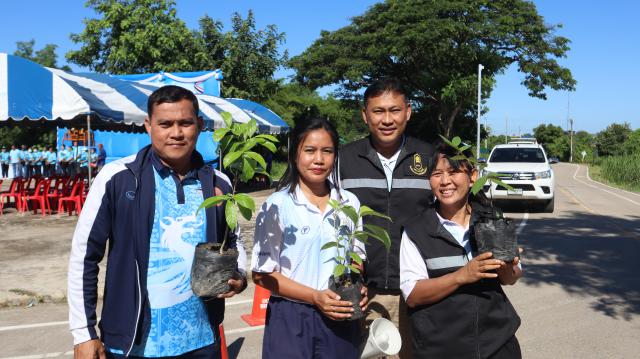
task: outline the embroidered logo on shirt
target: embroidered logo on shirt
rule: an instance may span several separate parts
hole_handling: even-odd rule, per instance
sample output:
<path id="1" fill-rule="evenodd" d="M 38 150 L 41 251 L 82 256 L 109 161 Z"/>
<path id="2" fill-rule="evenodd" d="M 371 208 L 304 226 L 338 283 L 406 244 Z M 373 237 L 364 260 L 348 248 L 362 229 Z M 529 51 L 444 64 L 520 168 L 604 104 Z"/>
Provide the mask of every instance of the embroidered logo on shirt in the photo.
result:
<path id="1" fill-rule="evenodd" d="M 127 191 L 125 194 L 126 198 L 129 200 L 134 200 L 135 198 L 135 191 Z"/>
<path id="2" fill-rule="evenodd" d="M 423 165 L 421 156 L 420 155 L 416 153 L 413 157 L 413 163 L 414 164 L 410 165 L 410 169 L 414 174 L 419 175 L 423 175 L 427 172 L 427 167 Z"/>
<path id="3" fill-rule="evenodd" d="M 307 235 L 305 234 L 309 233 L 310 229 L 309 226 L 304 226 L 305 227 L 302 227 L 301 232 L 303 235 Z"/>

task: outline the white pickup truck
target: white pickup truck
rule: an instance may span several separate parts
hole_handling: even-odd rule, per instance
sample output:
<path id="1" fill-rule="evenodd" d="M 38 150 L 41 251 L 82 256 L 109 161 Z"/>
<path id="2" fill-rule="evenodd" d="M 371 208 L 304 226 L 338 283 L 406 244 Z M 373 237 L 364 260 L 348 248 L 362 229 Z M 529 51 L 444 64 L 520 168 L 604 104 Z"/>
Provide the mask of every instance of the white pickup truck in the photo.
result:
<path id="1" fill-rule="evenodd" d="M 544 212 L 552 213 L 554 209 L 555 182 L 553 170 L 549 164 L 558 162 L 554 160 L 549 161 L 543 148 L 533 139 L 516 139 L 506 144 L 498 145 L 493 148 L 486 163 L 486 167 L 482 169 L 482 174 L 497 173 L 500 180 L 512 187 L 512 189 L 508 189 L 494 182 L 490 184 L 485 185 L 483 189 L 487 197 L 494 200 L 541 204 Z"/>

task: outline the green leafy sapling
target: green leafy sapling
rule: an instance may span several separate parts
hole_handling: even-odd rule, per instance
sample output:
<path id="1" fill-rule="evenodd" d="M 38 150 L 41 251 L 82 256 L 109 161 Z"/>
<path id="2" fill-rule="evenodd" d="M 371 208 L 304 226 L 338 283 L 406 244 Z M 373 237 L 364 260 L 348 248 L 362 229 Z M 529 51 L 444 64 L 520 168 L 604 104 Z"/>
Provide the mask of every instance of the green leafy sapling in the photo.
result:
<path id="1" fill-rule="evenodd" d="M 363 244 L 367 244 L 370 237 L 380 241 L 388 251 L 390 249 L 391 241 L 389 235 L 385 229 L 379 226 L 368 224 L 364 224 L 363 229 L 359 228 L 363 218 L 367 216 L 373 216 L 383 218 L 392 221 L 389 217 L 374 210 L 366 206 L 361 206 L 358 212 L 354 207 L 342 203 L 331 198 L 328 203 L 333 209 L 332 217 L 331 221 L 333 225 L 335 233 L 335 240 L 328 242 L 322 246 L 322 250 L 334 247 L 337 247 L 337 254 L 335 258 L 336 265 L 333 273 L 335 280 L 344 274 L 348 275 L 352 272 L 360 274 L 360 269 L 363 264 L 363 260 L 355 249 L 356 244 L 356 240 Z"/>
<path id="2" fill-rule="evenodd" d="M 450 140 L 440 134 L 441 139 L 447 144 L 453 148 L 458 154 L 451 159 L 458 161 L 465 160 L 478 169 L 479 173 L 482 174 L 477 179 L 470 191 L 475 195 L 482 189 L 485 184 L 494 182 L 510 190 L 513 190 L 513 188 L 499 179 L 502 174 L 489 172 L 483 174 L 482 169 L 487 165 L 484 163 L 480 163 L 474 156 L 468 157 L 464 152 L 472 146 L 463 143 L 460 137 L 457 136 Z"/>
<path id="3" fill-rule="evenodd" d="M 255 120 L 244 123 L 234 123 L 230 114 L 226 112 L 220 113 L 227 127 L 214 130 L 213 140 L 219 143 L 220 152 L 223 157 L 222 165 L 232 176 L 232 189 L 231 193 L 215 196 L 205 199 L 198 209 L 209 208 L 224 203 L 227 227 L 220 250 L 222 255 L 227 239 L 229 230 L 234 231 L 238 223 L 238 211 L 246 220 L 250 220 L 255 210 L 255 203 L 252 197 L 244 193 L 236 193 L 237 186 L 239 181 L 246 183 L 257 174 L 263 175 L 270 179 L 269 175 L 266 171 L 267 166 L 264 159 L 255 149 L 259 146 L 263 147 L 272 152 L 276 152 L 276 143 L 279 142 L 275 136 L 266 134 L 256 134 L 258 127 Z"/>

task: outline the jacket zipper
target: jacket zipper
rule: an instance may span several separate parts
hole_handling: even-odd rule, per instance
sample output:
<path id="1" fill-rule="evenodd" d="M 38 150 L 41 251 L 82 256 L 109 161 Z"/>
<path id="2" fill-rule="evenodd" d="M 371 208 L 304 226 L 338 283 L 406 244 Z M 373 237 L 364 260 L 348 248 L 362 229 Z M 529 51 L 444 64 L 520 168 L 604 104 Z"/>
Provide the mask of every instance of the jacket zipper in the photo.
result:
<path id="1" fill-rule="evenodd" d="M 134 329 L 134 334 L 130 347 L 125 356 L 128 357 L 133 348 L 137 334 L 137 331 L 139 323 L 141 312 L 141 305 L 142 301 L 141 295 L 142 297 L 140 282 L 140 277 L 138 261 L 136 259 L 136 275 L 138 279 L 137 285 L 138 289 L 138 308 L 136 322 Z"/>
<path id="2" fill-rule="evenodd" d="M 386 255 L 385 276 L 385 290 L 388 290 L 388 283 L 389 263 L 389 259 L 390 251 L 386 251 Z M 392 192 L 388 191 L 387 196 L 387 216 L 391 217 L 390 216 L 390 203 L 391 193 Z M 391 230 L 390 225 L 388 220 L 387 222 L 387 232 L 389 233 Z M 392 178 L 392 183 L 393 181 L 393 176 Z"/>
<path id="3" fill-rule="evenodd" d="M 138 261 L 136 258 L 135 262 L 136 266 L 136 273 L 138 293 L 138 307 L 135 326 L 134 329 L 134 334 L 131 343 L 130 347 L 125 356 L 128 357 L 133 348 L 137 334 L 137 331 L 139 324 L 141 313 L 142 298 L 141 281 Z M 130 169 L 133 174 L 135 179 L 136 197 L 137 203 L 139 203 L 138 192 L 138 178 L 134 172 Z M 134 257 L 136 254 L 134 249 L 134 251 Z"/>

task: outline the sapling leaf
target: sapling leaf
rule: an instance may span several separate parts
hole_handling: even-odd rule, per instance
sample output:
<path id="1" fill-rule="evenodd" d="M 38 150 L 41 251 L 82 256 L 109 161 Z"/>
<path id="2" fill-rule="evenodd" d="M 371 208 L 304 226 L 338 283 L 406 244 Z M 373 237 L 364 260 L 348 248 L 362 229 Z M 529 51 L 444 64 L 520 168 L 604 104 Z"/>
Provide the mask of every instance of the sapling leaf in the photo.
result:
<path id="1" fill-rule="evenodd" d="M 334 269 L 334 270 L 333 274 L 336 279 L 342 275 L 345 272 L 346 268 L 343 264 L 338 264 Z"/>
<path id="2" fill-rule="evenodd" d="M 438 136 L 446 143 L 450 146 L 457 149 L 457 146 L 455 145 L 445 137 L 441 135 Z"/>
<path id="3" fill-rule="evenodd" d="M 243 157 L 242 161 L 243 161 L 241 172 L 241 179 L 243 182 L 247 182 L 253 178 L 255 173 L 253 167 L 249 161 L 245 158 Z"/>
<path id="4" fill-rule="evenodd" d="M 489 178 L 484 176 L 479 178 L 478 178 L 473 185 L 470 190 L 471 193 L 476 194 L 480 191 L 485 184 Z"/>
<path id="5" fill-rule="evenodd" d="M 240 213 L 246 220 L 250 220 L 253 214 L 253 210 L 252 212 L 251 209 L 238 205 L 238 209 Z"/>
<path id="6" fill-rule="evenodd" d="M 220 113 L 220 114 L 227 128 L 229 128 L 233 126 L 233 123 L 231 114 L 228 112 L 224 111 Z"/>
<path id="7" fill-rule="evenodd" d="M 259 154 L 255 152 L 251 151 L 247 151 L 244 155 L 250 158 L 256 162 L 263 170 L 266 169 L 267 166 L 265 161 L 263 157 Z"/>
<path id="8" fill-rule="evenodd" d="M 225 215 L 227 224 L 229 228 L 233 231 L 236 229 L 237 225 L 237 208 L 233 200 L 228 200 L 225 204 Z"/>
<path id="9" fill-rule="evenodd" d="M 231 198 L 229 194 L 225 195 L 222 195 L 210 197 L 203 201 L 203 202 L 198 208 L 196 213 L 198 213 L 201 209 L 205 208 L 209 208 L 217 205 Z"/>
<path id="10" fill-rule="evenodd" d="M 321 247 L 321 250 L 323 250 L 334 247 L 338 246 L 338 243 L 334 241 L 335 242 L 329 242 L 325 244 Z"/>
<path id="11" fill-rule="evenodd" d="M 382 227 L 370 224 L 365 224 L 364 226 L 368 231 L 370 236 L 377 239 L 381 241 L 385 247 L 389 250 L 391 243 L 391 241 L 388 233 Z"/>
<path id="12" fill-rule="evenodd" d="M 353 265 L 349 265 L 350 270 L 358 274 L 360 274 L 361 273 L 359 268 Z"/>
<path id="13" fill-rule="evenodd" d="M 226 168 L 228 167 L 242 156 L 242 152 L 238 151 L 234 152 L 230 152 L 225 155 L 223 159 L 223 167 Z"/>
<path id="14" fill-rule="evenodd" d="M 459 152 L 461 153 L 465 151 L 470 148 L 471 148 L 471 145 L 465 145 L 458 149 Z"/>
<path id="15" fill-rule="evenodd" d="M 343 213 L 351 220 L 354 225 L 358 223 L 358 214 L 354 208 L 350 206 L 344 206 L 342 209 Z"/>
<path id="16" fill-rule="evenodd" d="M 255 202 L 253 198 L 247 194 L 243 193 L 238 193 L 233 196 L 234 200 L 238 203 L 238 205 L 245 208 L 250 209 L 253 211 L 255 210 Z"/>
<path id="17" fill-rule="evenodd" d="M 367 206 L 364 205 L 360 207 L 360 217 L 371 216 L 373 216 L 388 219 L 386 220 L 392 221 L 391 218 L 385 215 L 374 210 Z"/>
<path id="18" fill-rule="evenodd" d="M 262 146 L 268 149 L 273 153 L 275 153 L 277 149 L 275 145 L 273 143 L 269 142 L 268 142 L 261 143 Z"/>
<path id="19" fill-rule="evenodd" d="M 351 259 L 358 264 L 361 265 L 363 264 L 363 261 L 358 254 L 354 252 L 350 252 L 350 254 L 349 254 Z"/>
<path id="20" fill-rule="evenodd" d="M 453 146 L 457 149 L 461 142 L 461 138 L 457 136 L 453 138 L 451 142 Z"/>
<path id="21" fill-rule="evenodd" d="M 229 128 L 219 128 L 214 131 L 213 138 L 215 142 L 220 142 L 222 139 L 230 130 Z"/>
<path id="22" fill-rule="evenodd" d="M 257 135 L 256 138 L 263 139 L 265 139 L 272 142 L 278 143 L 280 141 L 275 136 L 267 134 L 259 134 L 261 135 Z"/>
<path id="23" fill-rule="evenodd" d="M 338 210 L 338 209 L 340 206 L 340 202 L 334 199 L 329 199 L 328 203 L 334 210 Z"/>
<path id="24" fill-rule="evenodd" d="M 456 155 L 450 158 L 453 160 L 456 161 L 467 160 L 468 158 L 463 154 L 459 154 L 457 155 Z"/>

